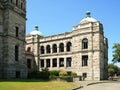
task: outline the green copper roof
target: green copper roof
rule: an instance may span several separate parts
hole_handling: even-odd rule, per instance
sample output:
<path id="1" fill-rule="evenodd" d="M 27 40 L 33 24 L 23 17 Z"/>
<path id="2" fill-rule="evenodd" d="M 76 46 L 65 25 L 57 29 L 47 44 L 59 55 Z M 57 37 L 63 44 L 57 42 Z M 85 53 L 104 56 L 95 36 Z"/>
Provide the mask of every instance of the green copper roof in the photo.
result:
<path id="1" fill-rule="evenodd" d="M 86 17 L 92 17 L 90 15 L 90 11 L 87 11 L 86 13 Z"/>
<path id="2" fill-rule="evenodd" d="M 37 29 L 37 32 L 39 27 L 36 25 L 35 28 L 36 31 Z"/>
<path id="3" fill-rule="evenodd" d="M 90 14 L 91 14 L 90 11 L 87 11 L 86 14 L 86 18 L 83 18 L 80 22 L 80 23 L 89 22 L 96 22 L 98 21 L 94 18 L 92 18 Z"/>
<path id="4" fill-rule="evenodd" d="M 32 35 L 36 35 L 43 36 L 41 32 L 39 31 L 39 27 L 36 25 L 34 30 L 29 34 Z"/>

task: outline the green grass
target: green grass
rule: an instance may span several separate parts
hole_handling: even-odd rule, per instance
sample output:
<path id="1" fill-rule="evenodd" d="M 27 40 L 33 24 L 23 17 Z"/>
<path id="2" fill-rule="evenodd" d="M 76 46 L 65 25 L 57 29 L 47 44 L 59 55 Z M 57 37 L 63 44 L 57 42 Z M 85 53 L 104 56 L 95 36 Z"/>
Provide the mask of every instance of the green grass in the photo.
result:
<path id="1" fill-rule="evenodd" d="M 0 90 L 71 90 L 71 89 L 76 87 L 76 85 L 74 83 L 70 82 L 56 81 L 44 81 L 32 80 L 28 80 L 24 81 L 22 80 L 18 81 L 18 80 L 13 81 L 11 80 L 7 81 L 9 80 L 6 81 L 0 80 Z"/>

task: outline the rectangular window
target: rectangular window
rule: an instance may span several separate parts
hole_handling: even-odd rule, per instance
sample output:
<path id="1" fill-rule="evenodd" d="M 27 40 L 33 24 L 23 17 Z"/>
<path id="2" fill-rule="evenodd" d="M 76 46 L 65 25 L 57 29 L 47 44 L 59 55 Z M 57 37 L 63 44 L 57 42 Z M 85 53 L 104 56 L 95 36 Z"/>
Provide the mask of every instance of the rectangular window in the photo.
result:
<path id="1" fill-rule="evenodd" d="M 46 62 L 46 67 L 50 67 L 50 59 L 47 59 Z"/>
<path id="2" fill-rule="evenodd" d="M 87 73 L 83 73 L 82 76 L 85 78 L 87 78 Z"/>
<path id="3" fill-rule="evenodd" d="M 72 61 L 71 57 L 68 57 L 66 63 L 66 67 L 71 67 L 71 61 Z"/>
<path id="4" fill-rule="evenodd" d="M 44 67 L 44 60 L 42 58 L 41 63 L 41 67 Z"/>
<path id="5" fill-rule="evenodd" d="M 18 6 L 18 0 L 16 0 L 16 6 Z"/>
<path id="6" fill-rule="evenodd" d="M 27 59 L 27 65 L 28 69 L 31 69 L 31 59 Z"/>
<path id="7" fill-rule="evenodd" d="M 19 29 L 20 28 L 16 27 L 16 37 L 20 36 L 19 35 Z"/>
<path id="8" fill-rule="evenodd" d="M 21 3 L 21 9 L 23 9 L 23 3 Z"/>
<path id="9" fill-rule="evenodd" d="M 59 61 L 59 67 L 64 67 L 64 58 L 60 58 Z"/>
<path id="10" fill-rule="evenodd" d="M 52 65 L 54 66 L 52 67 L 57 67 L 57 59 L 55 59 L 57 58 L 53 59 Z"/>
<path id="11" fill-rule="evenodd" d="M 19 59 L 19 48 L 16 44 L 15 49 L 15 61 L 18 61 Z"/>
<path id="12" fill-rule="evenodd" d="M 20 71 L 16 71 L 16 78 L 20 78 Z"/>
<path id="13" fill-rule="evenodd" d="M 83 55 L 82 58 L 82 66 L 88 66 L 88 55 Z"/>

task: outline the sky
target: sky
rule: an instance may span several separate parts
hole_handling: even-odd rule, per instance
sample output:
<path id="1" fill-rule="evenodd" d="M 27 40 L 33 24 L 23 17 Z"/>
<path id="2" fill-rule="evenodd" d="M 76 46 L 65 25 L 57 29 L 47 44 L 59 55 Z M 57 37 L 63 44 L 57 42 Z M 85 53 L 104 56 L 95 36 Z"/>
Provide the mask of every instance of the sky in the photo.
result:
<path id="1" fill-rule="evenodd" d="M 59 34 L 72 31 L 72 27 L 78 25 L 83 18 L 85 18 L 86 11 L 90 11 L 91 13 L 91 17 L 95 18 L 96 19 L 102 23 L 104 28 L 104 34 L 108 39 L 109 48 L 108 53 L 108 57 L 109 61 L 107 62 L 111 63 L 113 51 L 112 46 L 113 48 L 114 43 L 120 43 L 120 4 L 120 0 L 27 0 L 27 17 L 26 28 L 26 32 L 27 36 L 32 30 L 33 32 L 35 25 L 38 25 L 39 27 L 39 31 L 45 36 L 49 36 L 57 34 Z M 120 66 L 120 64 L 116 64 L 119 66 Z"/>

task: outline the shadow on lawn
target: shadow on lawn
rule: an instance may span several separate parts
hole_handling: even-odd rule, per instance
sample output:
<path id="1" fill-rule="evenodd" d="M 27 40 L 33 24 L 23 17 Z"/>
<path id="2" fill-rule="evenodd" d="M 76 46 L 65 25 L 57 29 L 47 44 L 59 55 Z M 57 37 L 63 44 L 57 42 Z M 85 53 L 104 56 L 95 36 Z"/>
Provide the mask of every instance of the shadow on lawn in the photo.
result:
<path id="1" fill-rule="evenodd" d="M 51 80 L 47 80 L 37 79 L 0 79 L 0 82 L 49 82 Z"/>

